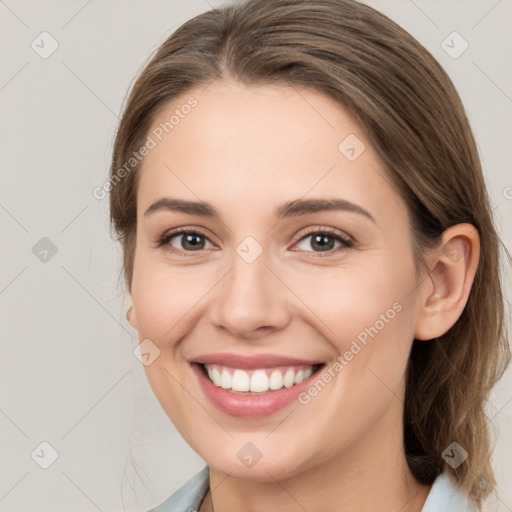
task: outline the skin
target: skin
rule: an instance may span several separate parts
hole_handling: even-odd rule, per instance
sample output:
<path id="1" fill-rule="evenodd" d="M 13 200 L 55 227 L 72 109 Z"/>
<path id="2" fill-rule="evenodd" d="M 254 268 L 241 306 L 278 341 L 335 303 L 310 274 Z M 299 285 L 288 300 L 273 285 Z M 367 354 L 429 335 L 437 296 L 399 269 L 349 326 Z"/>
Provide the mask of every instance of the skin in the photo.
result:
<path id="1" fill-rule="evenodd" d="M 464 223 L 447 229 L 438 247 L 427 254 L 428 273 L 416 272 L 407 209 L 359 125 L 341 106 L 317 91 L 272 85 L 248 86 L 225 80 L 212 83 L 205 89 L 193 89 L 176 99 L 154 120 L 153 128 L 164 122 L 193 95 L 199 103 L 144 159 L 137 196 L 138 224 L 129 320 L 141 339 L 150 339 L 160 349 L 160 356 L 144 369 L 157 399 L 186 441 L 210 465 L 210 489 L 200 511 L 258 511 L 420 511 L 431 487 L 417 483 L 405 461 L 402 424 L 406 364 L 414 337 L 429 340 L 449 330 L 464 309 L 478 261 L 479 243 L 475 228 Z M 208 401 L 187 361 L 204 353 L 231 352 L 246 355 L 266 353 L 324 361 L 330 366 L 348 350 L 352 341 L 397 302 L 402 310 L 306 405 L 295 402 L 271 416 L 250 420 L 227 416 Z M 301 198 L 343 198 L 367 210 L 376 221 L 353 211 L 324 211 L 278 220 L 273 209 L 285 202 Z M 145 216 L 146 208 L 162 197 L 208 202 L 219 212 L 220 220 L 163 209 Z M 162 247 L 156 247 L 157 238 L 174 228 L 199 228 L 205 235 L 203 249 L 194 251 L 179 234 Z M 330 238 L 333 248 L 325 252 L 318 248 L 307 228 L 330 228 L 355 242 L 349 249 Z M 355 161 L 349 161 L 337 147 L 350 134 L 355 134 L 367 147 Z M 249 235 L 264 249 L 261 255 L 250 265 L 236 253 L 236 247 Z M 241 463 L 236 454 L 249 441 L 263 454 L 260 460 L 250 468 Z"/>

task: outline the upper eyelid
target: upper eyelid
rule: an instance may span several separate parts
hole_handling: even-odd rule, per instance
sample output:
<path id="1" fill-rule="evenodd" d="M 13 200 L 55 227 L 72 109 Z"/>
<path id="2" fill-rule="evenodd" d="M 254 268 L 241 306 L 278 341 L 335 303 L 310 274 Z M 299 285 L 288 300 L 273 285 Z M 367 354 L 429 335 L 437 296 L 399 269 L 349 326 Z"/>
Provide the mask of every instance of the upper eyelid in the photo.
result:
<path id="1" fill-rule="evenodd" d="M 310 228 L 307 228 L 306 232 L 303 232 L 292 239 L 296 242 L 301 240 L 306 237 L 316 233 L 324 233 L 331 236 L 340 238 L 344 240 L 348 240 L 353 241 L 352 237 L 346 233 L 340 230 L 334 228 L 320 227 L 314 227 Z"/>
<path id="2" fill-rule="evenodd" d="M 354 239 L 349 235 L 334 228 L 323 227 L 319 226 L 315 226 L 307 228 L 306 232 L 301 233 L 293 237 L 292 244 L 294 245 L 306 238 L 317 233 L 324 233 L 328 236 L 332 236 L 333 238 L 337 238 L 343 242 L 350 243 L 354 243 Z M 173 237 L 182 236 L 186 234 L 198 234 L 207 239 L 210 243 L 215 244 L 211 239 L 209 235 L 200 228 L 190 227 L 184 227 L 182 228 L 177 228 L 168 232 L 163 234 L 160 239 L 163 240 L 168 239 L 163 243 L 168 243 Z M 192 253 L 201 251 L 187 251 L 174 248 L 177 251 Z"/>

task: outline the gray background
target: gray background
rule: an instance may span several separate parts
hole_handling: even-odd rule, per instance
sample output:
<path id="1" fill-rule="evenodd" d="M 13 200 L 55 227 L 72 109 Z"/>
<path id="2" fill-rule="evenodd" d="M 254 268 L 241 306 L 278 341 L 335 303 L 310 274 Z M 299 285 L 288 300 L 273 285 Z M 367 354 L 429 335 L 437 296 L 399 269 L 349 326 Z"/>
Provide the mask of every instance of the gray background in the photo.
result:
<path id="1" fill-rule="evenodd" d="M 151 393 L 142 366 L 132 353 L 138 339 L 124 317 L 129 301 L 118 278 L 121 251 L 110 239 L 108 225 L 108 199 L 96 200 L 91 191 L 107 178 L 112 141 L 127 90 L 153 50 L 185 20 L 222 2 L 193 1 L 91 0 L 56 1 L 0 0 L 0 32 L 2 55 L 0 77 L 2 175 L 0 205 L 2 252 L 0 283 L 1 345 L 0 396 L 0 511 L 84 511 L 145 510 L 157 504 L 203 466 L 203 461 L 183 442 Z M 368 2 L 405 27 L 432 52 L 451 75 L 463 99 L 478 142 L 488 185 L 503 239 L 510 251 L 512 230 L 512 115 L 512 0 L 467 1 L 383 0 Z M 512 379 L 509 372 L 493 393 L 490 415 L 499 432 L 494 461 L 500 489 L 488 502 L 488 510 L 512 511 Z M 447 54 L 441 43 L 456 30 L 470 46 L 457 59 Z M 45 30 L 58 44 L 57 50 L 46 59 L 39 54 L 52 48 L 50 38 L 39 35 Z M 452 54 L 462 50 L 463 40 L 447 38 Z M 39 466 L 51 463 L 51 449 L 39 443 L 45 441 L 55 449 L 59 456 L 47 470 Z"/>

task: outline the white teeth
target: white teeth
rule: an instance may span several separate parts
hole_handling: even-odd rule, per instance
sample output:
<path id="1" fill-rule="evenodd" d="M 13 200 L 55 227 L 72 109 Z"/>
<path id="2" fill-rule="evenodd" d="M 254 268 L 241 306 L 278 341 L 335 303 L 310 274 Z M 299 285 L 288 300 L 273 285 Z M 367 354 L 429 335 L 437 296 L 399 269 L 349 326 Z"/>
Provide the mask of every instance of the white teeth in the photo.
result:
<path id="1" fill-rule="evenodd" d="M 250 380 L 250 392 L 263 392 L 268 391 L 269 387 L 269 378 L 264 370 L 256 370 L 253 374 Z"/>
<path id="2" fill-rule="evenodd" d="M 222 370 L 220 386 L 224 389 L 231 389 L 232 385 L 232 380 L 231 375 L 227 369 Z"/>
<path id="3" fill-rule="evenodd" d="M 294 370 L 290 368 L 286 372 L 286 373 L 283 378 L 283 383 L 286 388 L 290 388 L 295 382 L 295 374 Z"/>
<path id="4" fill-rule="evenodd" d="M 240 391 L 244 392 L 249 391 L 249 386 L 250 382 L 248 373 L 243 370 L 237 369 L 233 372 L 231 389 L 234 391 Z"/>
<path id="5" fill-rule="evenodd" d="M 261 369 L 253 370 L 248 372 L 241 369 L 230 369 L 216 365 L 206 364 L 205 367 L 209 377 L 213 384 L 224 389 L 239 392 L 245 392 L 262 393 L 271 390 L 278 390 L 284 387 L 289 388 L 296 384 L 299 384 L 311 376 L 313 369 L 311 366 L 306 368 L 303 367 L 297 370 L 292 367 L 270 370 Z"/>
<path id="6" fill-rule="evenodd" d="M 272 390 L 277 390 L 282 388 L 283 386 L 283 378 L 282 373 L 278 370 L 274 370 L 271 375 L 269 381 L 269 388 Z"/>
<path id="7" fill-rule="evenodd" d="M 208 374 L 210 378 L 215 385 L 220 387 L 221 386 L 222 378 L 219 370 L 215 367 L 208 369 Z"/>

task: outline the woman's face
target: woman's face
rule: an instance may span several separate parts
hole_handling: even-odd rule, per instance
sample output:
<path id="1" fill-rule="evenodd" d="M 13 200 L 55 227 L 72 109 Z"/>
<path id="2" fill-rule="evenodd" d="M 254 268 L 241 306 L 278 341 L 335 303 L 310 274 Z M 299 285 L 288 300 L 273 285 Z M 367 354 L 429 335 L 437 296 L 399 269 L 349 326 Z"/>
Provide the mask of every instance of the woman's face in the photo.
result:
<path id="1" fill-rule="evenodd" d="M 189 90 L 159 114 L 148 134 L 152 140 L 141 171 L 137 200 L 137 235 L 132 288 L 133 310 L 131 322 L 145 344 L 147 377 L 160 403 L 187 442 L 211 466 L 234 477 L 265 481 L 287 477 L 340 459 L 355 465 L 363 452 L 370 456 L 391 443 L 402 443 L 401 419 L 406 365 L 418 318 L 419 290 L 412 249 L 407 210 L 358 123 L 337 103 L 316 91 L 280 86 L 248 86 L 219 80 L 202 89 Z M 217 384 L 205 377 L 205 368 Z M 193 234 L 178 234 L 184 228 Z"/>

